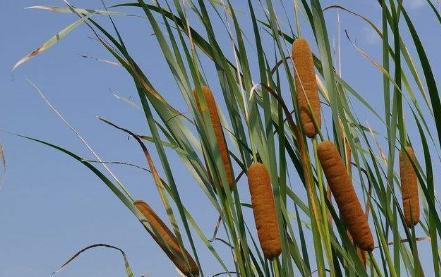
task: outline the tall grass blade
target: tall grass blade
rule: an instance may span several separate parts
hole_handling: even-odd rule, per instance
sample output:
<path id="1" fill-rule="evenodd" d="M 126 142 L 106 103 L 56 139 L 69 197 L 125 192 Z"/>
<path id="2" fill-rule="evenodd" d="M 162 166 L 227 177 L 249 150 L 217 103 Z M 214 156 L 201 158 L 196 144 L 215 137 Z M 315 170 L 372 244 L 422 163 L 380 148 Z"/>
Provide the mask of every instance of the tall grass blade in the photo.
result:
<path id="1" fill-rule="evenodd" d="M 53 46 L 59 42 L 64 38 L 72 31 L 78 27 L 86 21 L 89 17 L 90 16 L 85 16 L 85 17 L 78 19 L 53 36 L 45 42 L 42 45 L 35 49 L 24 57 L 22 58 L 13 66 L 12 71 L 13 71 L 19 67 L 33 58 L 39 55 Z"/>

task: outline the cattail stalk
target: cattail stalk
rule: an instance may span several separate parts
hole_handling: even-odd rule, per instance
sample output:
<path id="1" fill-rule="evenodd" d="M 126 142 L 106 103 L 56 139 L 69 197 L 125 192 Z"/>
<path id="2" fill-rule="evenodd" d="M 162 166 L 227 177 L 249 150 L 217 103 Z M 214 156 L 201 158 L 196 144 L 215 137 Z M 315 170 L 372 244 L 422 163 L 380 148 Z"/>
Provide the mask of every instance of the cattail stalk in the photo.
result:
<path id="1" fill-rule="evenodd" d="M 406 146 L 405 149 L 400 151 L 399 156 L 400 175 L 402 194 L 402 198 L 404 214 L 405 222 L 408 227 L 411 227 L 415 225 L 419 222 L 420 214 L 419 199 L 419 195 L 417 181 L 417 176 L 415 170 L 411 161 L 415 162 L 416 160 L 415 154 L 413 150 L 410 146 Z"/>
<path id="2" fill-rule="evenodd" d="M 223 130 L 219 116 L 217 107 L 215 99 L 210 89 L 206 86 L 202 86 L 202 94 L 206 102 L 206 106 L 201 105 L 201 101 L 199 101 L 198 94 L 196 90 L 194 90 L 194 94 L 196 99 L 196 102 L 199 112 L 204 112 L 208 110 L 210 117 L 211 121 L 211 125 L 213 128 L 217 143 L 220 153 L 219 153 L 223 163 L 226 176 L 231 189 L 233 188 L 235 183 L 234 180 L 234 175 L 231 163 L 229 156 L 229 153 L 224 134 Z"/>
<path id="3" fill-rule="evenodd" d="M 141 200 L 139 200 L 134 202 L 134 204 L 139 211 L 147 220 L 153 229 L 153 237 L 157 243 L 162 249 L 179 270 L 186 276 L 199 276 L 199 269 L 197 265 L 189 253 L 185 249 L 181 249 L 174 234 L 170 230 L 160 218 L 153 210 L 148 204 Z"/>
<path id="4" fill-rule="evenodd" d="M 314 137 L 319 131 L 321 124 L 321 118 L 320 105 L 317 85 L 315 75 L 313 57 L 308 43 L 304 38 L 299 38 L 294 41 L 292 49 L 292 57 L 295 69 L 295 83 L 297 95 L 297 103 L 300 115 L 300 121 L 305 135 L 309 137 Z M 317 128 L 314 124 L 314 118 L 316 122 Z"/>
<path id="5" fill-rule="evenodd" d="M 281 242 L 275 204 L 268 171 L 262 163 L 254 162 L 248 169 L 248 182 L 250 191 L 253 210 L 258 236 L 264 255 L 268 259 L 272 259 L 278 256 L 281 252 Z"/>
<path id="6" fill-rule="evenodd" d="M 366 215 L 363 211 L 354 189 L 351 178 L 348 174 L 343 161 L 337 148 L 331 141 L 325 141 L 320 143 L 317 149 L 318 158 L 322 167 L 343 219 L 356 245 L 363 250 L 368 251 L 372 251 L 374 247 L 374 243 L 371 231 L 368 224 L 368 220 Z"/>

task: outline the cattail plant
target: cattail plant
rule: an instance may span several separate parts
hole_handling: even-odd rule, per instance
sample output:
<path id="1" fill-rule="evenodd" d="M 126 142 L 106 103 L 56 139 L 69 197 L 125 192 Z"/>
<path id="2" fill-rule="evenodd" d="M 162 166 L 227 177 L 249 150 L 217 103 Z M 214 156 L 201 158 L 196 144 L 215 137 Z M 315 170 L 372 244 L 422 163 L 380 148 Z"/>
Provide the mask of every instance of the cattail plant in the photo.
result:
<path id="1" fill-rule="evenodd" d="M 410 146 L 405 146 L 405 149 L 401 150 L 399 154 L 400 178 L 401 182 L 402 198 L 404 214 L 405 222 L 408 227 L 411 227 L 415 225 L 419 222 L 420 214 L 419 201 L 419 197 L 417 181 L 417 176 L 415 170 L 411 161 L 415 162 L 416 160 L 415 154 L 413 150 Z"/>
<path id="2" fill-rule="evenodd" d="M 374 247 L 374 243 L 370 228 L 369 227 L 367 217 L 363 211 L 354 189 L 351 179 L 346 170 L 344 163 L 336 146 L 331 141 L 324 141 L 319 144 L 317 150 L 318 158 L 340 211 L 344 221 L 354 241 L 359 248 L 366 251 L 371 251 Z"/>
<path id="3" fill-rule="evenodd" d="M 295 80 L 295 84 L 297 96 L 297 101 L 300 117 L 300 121 L 304 134 L 309 137 L 314 137 L 319 131 L 321 124 L 321 117 L 319 97 L 314 68 L 313 56 L 308 43 L 305 39 L 299 38 L 294 41 L 292 48 L 292 57 L 294 64 Z M 317 126 L 314 125 L 314 119 L 316 124 Z"/>
<path id="4" fill-rule="evenodd" d="M 234 180 L 234 175 L 231 163 L 229 156 L 229 153 L 224 134 L 219 116 L 217 107 L 215 99 L 211 90 L 206 86 L 202 86 L 201 88 L 203 96 L 205 100 L 206 106 L 203 106 L 200 101 L 196 90 L 194 90 L 194 94 L 196 99 L 196 102 L 198 109 L 201 113 L 208 110 L 210 116 L 211 122 L 211 126 L 213 127 L 215 136 L 216 136 L 216 141 L 219 148 L 220 154 L 224 167 L 225 172 L 231 189 L 233 188 L 235 183 Z"/>
<path id="5" fill-rule="evenodd" d="M 276 213 L 275 204 L 268 171 L 262 163 L 254 162 L 248 169 L 248 181 L 251 197 L 252 206 L 259 239 L 264 255 L 268 259 L 272 259 L 278 256 L 281 252 L 281 243 L 279 231 L 279 227 Z"/>
<path id="6" fill-rule="evenodd" d="M 340 51 L 340 16 L 352 16 L 356 12 L 343 5 L 322 5 L 324 1 L 273 1 L 226 1 L 228 5 L 214 5 L 208 1 L 136 1 L 135 5 L 115 0 L 114 10 L 103 11 L 69 7 L 33 6 L 47 11 L 75 13 L 75 21 L 19 61 L 14 68 L 44 52 L 79 26 L 85 26 L 122 70 L 114 71 L 129 74 L 118 85 L 127 80 L 133 81 L 137 96 L 143 112 L 144 127 L 131 135 L 139 140 L 150 170 L 160 161 L 160 169 L 152 171 L 155 183 L 159 188 L 168 214 L 182 224 L 182 240 L 189 243 L 194 260 L 182 246 L 180 237 L 173 234 L 147 204 L 138 200 L 134 210 L 131 189 L 134 184 L 122 182 L 81 136 L 75 132 L 96 158 L 89 160 L 59 146 L 33 139 L 73 157 L 97 175 L 138 219 L 146 218 L 153 228 L 147 228 L 158 244 L 185 275 L 202 274 L 202 266 L 211 275 L 266 276 L 399 276 L 407 274 L 441 276 L 441 264 L 439 234 L 440 211 L 434 206 L 440 200 L 435 189 L 439 178 L 435 169 L 441 143 L 441 103 L 437 72 L 432 64 L 437 47 L 426 48 L 426 35 L 406 3 L 400 0 L 372 1 L 373 11 L 358 10 L 363 21 L 371 22 L 370 14 L 382 15 L 379 24 L 368 24 L 380 41 L 365 51 L 352 42 L 355 51 Z M 148 55 L 165 57 L 151 68 L 136 50 L 145 51 L 142 42 L 147 33 L 158 47 L 148 47 Z M 124 34 L 124 30 L 107 20 L 118 15 L 119 20 L 133 14 L 144 17 L 127 30 L 136 34 Z M 243 192 L 234 188 L 246 173 L 254 218 L 247 217 L 248 205 L 244 203 Z M 432 14 L 432 31 L 441 15 L 431 0 L 426 3 L 425 17 Z M 223 107 L 234 128 L 226 134 L 219 117 Z M 428 208 L 419 212 L 418 181 L 422 184 Z M 361 75 L 351 80 L 356 74 L 341 75 L 341 60 L 352 60 L 350 70 Z M 423 144 L 424 152 L 415 154 L 410 147 L 400 146 L 407 140 Z M 383 156 L 387 151 L 392 158 L 396 148 L 401 150 L 399 155 L 400 173 L 394 171 L 394 161 Z M 224 96 L 197 84 L 201 81 L 223 87 Z M 372 64 L 374 68 L 368 72 L 359 70 L 357 60 Z M 412 166 L 416 158 L 425 161 L 425 173 Z M 189 109 L 197 114 L 197 126 L 184 115 Z M 133 158 L 124 156 L 113 164 L 140 168 L 124 161 Z M 366 203 L 359 202 L 356 192 L 363 189 L 368 197 Z M 183 175 L 194 176 L 194 182 L 176 182 Z M 402 187 L 402 204 L 391 198 Z M 383 57 L 379 64 L 368 56 L 368 51 Z M 375 92 L 374 101 L 356 87 Z M 223 193 L 218 184 L 222 176 L 222 187 L 231 188 L 232 194 Z M 325 138 L 332 135 L 339 140 L 338 148 Z M 322 121 L 321 102 L 325 112 L 334 118 Z M 228 150 L 226 135 L 231 135 L 235 145 Z M 396 211 L 405 211 L 402 222 L 396 220 Z M 335 53 L 329 39 L 336 30 Z M 286 55 L 293 60 L 294 72 L 290 72 Z M 345 251 L 337 242 L 343 242 L 355 250 Z M 254 219 L 258 232 L 247 232 Z M 363 81 L 382 77 L 382 84 Z M 411 232 L 400 225 L 410 226 L 421 225 Z M 374 249 L 374 238 L 378 238 L 374 256 L 368 252 Z M 131 117 L 112 120 L 132 122 Z M 156 155 L 150 156 L 148 147 L 153 147 Z M 125 42 L 127 36 L 141 41 Z M 63 115 L 50 105 L 66 124 Z M 195 137 L 203 138 L 205 149 Z M 317 45 L 316 57 L 310 49 Z M 337 26 L 333 21 L 334 12 L 337 16 Z M 293 46 L 286 54 L 286 44 Z M 257 162 L 258 155 L 266 164 Z M 401 186 L 393 181 L 401 178 Z M 207 183 L 215 183 L 215 187 L 207 187 Z M 384 139 L 377 141 L 376 133 Z M 211 228 L 217 217 L 219 222 Z"/>
<path id="7" fill-rule="evenodd" d="M 154 237 L 155 240 L 162 249 L 179 270 L 186 276 L 199 276 L 199 269 L 197 265 L 189 253 L 185 249 L 181 249 L 174 234 L 170 230 L 148 204 L 141 200 L 138 200 L 133 203 L 142 215 L 146 218 L 148 222 L 152 227 L 154 231 L 155 236 Z"/>

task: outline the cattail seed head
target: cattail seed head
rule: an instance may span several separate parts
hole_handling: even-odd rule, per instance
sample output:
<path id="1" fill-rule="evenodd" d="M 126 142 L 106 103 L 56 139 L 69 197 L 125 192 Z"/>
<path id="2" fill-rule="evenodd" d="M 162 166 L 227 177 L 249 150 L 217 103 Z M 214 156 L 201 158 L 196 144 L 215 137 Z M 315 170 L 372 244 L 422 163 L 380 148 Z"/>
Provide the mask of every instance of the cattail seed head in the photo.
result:
<path id="1" fill-rule="evenodd" d="M 154 237 L 155 240 L 162 249 L 179 270 L 186 276 L 199 276 L 199 269 L 197 265 L 189 253 L 185 249 L 181 249 L 174 234 L 170 230 L 148 204 L 141 200 L 139 200 L 134 202 L 134 204 L 139 211 L 147 220 L 153 229 L 155 234 L 158 238 Z"/>
<path id="2" fill-rule="evenodd" d="M 202 94 L 206 102 L 206 106 L 202 106 L 199 100 L 197 91 L 194 89 L 194 93 L 196 100 L 196 102 L 198 109 L 201 113 L 208 110 L 210 116 L 211 122 L 219 149 L 221 158 L 223 163 L 225 172 L 231 189 L 233 188 L 235 183 L 234 180 L 234 175 L 225 138 L 223 130 L 219 116 L 217 107 L 215 99 L 210 89 L 206 86 L 202 86 Z"/>
<path id="3" fill-rule="evenodd" d="M 346 136 L 342 135 L 343 139 L 344 137 L 345 156 L 346 168 L 349 175 L 351 174 L 352 170 L 351 171 L 352 155 L 352 151 L 348 140 Z M 364 266 L 365 268 L 366 266 L 367 259 L 366 256 L 366 251 L 363 250 L 356 246 L 356 252 L 358 257 Z M 351 240 L 353 240 L 349 232 L 348 234 Z"/>
<path id="4" fill-rule="evenodd" d="M 304 38 L 299 38 L 294 41 L 292 48 L 292 57 L 295 68 L 295 82 L 297 97 L 297 103 L 300 114 L 300 122 L 306 136 L 311 137 L 315 136 L 318 132 L 321 125 L 321 118 L 320 105 L 317 85 L 315 75 L 313 57 L 308 43 Z M 317 124 L 317 129 L 314 124 L 313 115 Z"/>
<path id="5" fill-rule="evenodd" d="M 320 143 L 317 149 L 317 154 L 327 180 L 338 206 L 343 219 L 356 245 L 363 250 L 368 251 L 372 251 L 374 247 L 374 242 L 371 231 L 368 224 L 368 220 L 366 215 L 363 211 L 354 189 L 351 179 L 348 174 L 343 161 L 336 146 L 331 141 L 325 141 Z"/>
<path id="6" fill-rule="evenodd" d="M 257 230 L 258 236 L 264 255 L 268 259 L 272 259 L 278 256 L 281 252 L 281 244 L 278 221 L 277 218 L 275 204 L 269 174 L 267 170 L 263 164 L 255 162 L 248 169 L 248 181 L 251 197 L 252 206 Z"/>
<path id="7" fill-rule="evenodd" d="M 404 212 L 405 222 L 408 227 L 411 227 L 415 225 L 419 222 L 420 217 L 419 196 L 417 180 L 417 176 L 415 170 L 413 166 L 412 161 L 416 161 L 415 153 L 411 147 L 407 146 L 405 148 L 406 151 L 400 151 L 399 156 L 400 175 L 402 194 L 403 208 Z"/>

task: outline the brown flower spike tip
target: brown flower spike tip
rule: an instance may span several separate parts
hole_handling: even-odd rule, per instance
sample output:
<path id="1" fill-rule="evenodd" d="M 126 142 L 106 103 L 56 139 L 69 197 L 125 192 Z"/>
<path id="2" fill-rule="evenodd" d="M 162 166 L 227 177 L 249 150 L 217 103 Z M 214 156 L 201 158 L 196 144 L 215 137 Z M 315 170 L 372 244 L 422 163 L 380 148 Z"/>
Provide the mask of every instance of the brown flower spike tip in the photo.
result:
<path id="1" fill-rule="evenodd" d="M 210 89 L 206 86 L 202 86 L 202 93 L 206 103 L 207 107 L 202 107 L 199 100 L 198 95 L 196 90 L 194 90 L 194 94 L 199 112 L 203 113 L 203 109 L 208 109 L 211 121 L 212 126 L 215 134 L 221 157 L 227 177 L 231 189 L 234 187 L 234 175 L 225 138 L 221 123 L 219 116 L 217 107 L 215 99 Z"/>
<path id="2" fill-rule="evenodd" d="M 255 162 L 248 169 L 248 181 L 251 197 L 252 206 L 259 239 L 264 255 L 268 259 L 276 258 L 281 252 L 281 243 L 274 199 L 269 174 L 267 170 L 263 164 Z"/>
<path id="3" fill-rule="evenodd" d="M 186 276 L 199 276 L 199 269 L 197 265 L 189 253 L 185 249 L 181 249 L 174 234 L 170 231 L 163 221 L 157 215 L 148 204 L 141 200 L 136 200 L 134 204 L 141 214 L 142 213 L 154 230 L 155 234 L 162 239 L 155 238 L 155 240 L 162 249 L 179 270 Z"/>
<path id="4" fill-rule="evenodd" d="M 314 68 L 313 57 L 308 43 L 304 38 L 299 38 L 294 41 L 292 48 L 292 57 L 295 68 L 294 70 L 295 74 L 295 82 L 297 97 L 297 103 L 300 114 L 300 122 L 306 136 L 313 137 L 317 134 L 321 125 L 321 117 L 319 97 Z M 318 128 L 314 127 L 313 114 Z"/>
<path id="5" fill-rule="evenodd" d="M 408 227 L 411 227 L 415 225 L 419 222 L 420 217 L 419 196 L 417 180 L 417 176 L 413 166 L 412 162 L 409 157 L 414 161 L 416 161 L 415 153 L 411 147 L 405 146 L 406 151 L 402 150 L 400 151 L 399 156 L 400 175 L 402 194 L 403 208 L 404 212 L 405 222 Z M 409 155 L 408 157 L 407 152 Z"/>
<path id="6" fill-rule="evenodd" d="M 368 224 L 368 220 L 366 215 L 363 211 L 354 189 L 351 179 L 346 170 L 344 163 L 336 146 L 331 141 L 324 141 L 319 144 L 317 151 L 318 157 L 329 185 L 344 221 L 354 241 L 359 248 L 366 251 L 372 251 L 374 248 L 374 242 L 372 234 Z"/>

